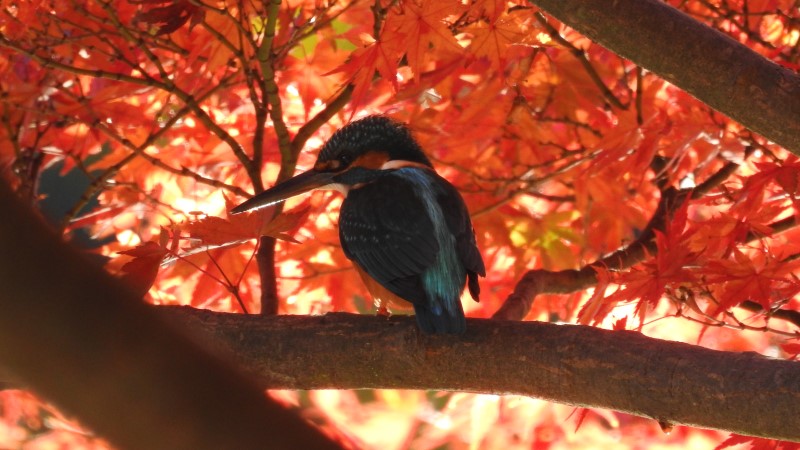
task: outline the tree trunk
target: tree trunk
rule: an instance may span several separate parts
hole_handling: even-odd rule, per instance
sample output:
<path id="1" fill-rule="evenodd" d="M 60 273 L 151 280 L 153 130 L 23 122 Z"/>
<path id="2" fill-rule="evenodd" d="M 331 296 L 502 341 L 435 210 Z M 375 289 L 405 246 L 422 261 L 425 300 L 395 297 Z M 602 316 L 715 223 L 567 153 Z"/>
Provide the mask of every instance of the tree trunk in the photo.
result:
<path id="1" fill-rule="evenodd" d="M 156 313 L 117 281 L 65 244 L 25 205 L 17 199 L 5 183 L 0 182 L 0 209 L 5 213 L 0 225 L 0 362 L 15 378 L 79 418 L 85 424 L 121 449 L 162 449 L 339 448 L 317 430 L 270 399 L 234 366 L 200 348 L 175 327 L 165 324 Z"/>

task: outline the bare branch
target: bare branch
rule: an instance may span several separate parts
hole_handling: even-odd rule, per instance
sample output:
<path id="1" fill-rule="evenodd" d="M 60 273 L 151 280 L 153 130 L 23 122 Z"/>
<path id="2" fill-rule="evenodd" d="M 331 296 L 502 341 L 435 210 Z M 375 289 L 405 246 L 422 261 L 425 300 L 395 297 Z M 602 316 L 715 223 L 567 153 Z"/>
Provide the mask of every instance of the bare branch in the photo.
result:
<path id="1" fill-rule="evenodd" d="M 304 124 L 298 131 L 292 141 L 292 152 L 298 155 L 307 141 L 316 131 L 326 123 L 348 103 L 351 97 L 353 90 L 353 85 L 350 84 L 340 91 L 331 101 L 327 103 L 326 107 L 311 119 Z"/>
<path id="2" fill-rule="evenodd" d="M 625 110 L 628 107 L 622 103 L 606 85 L 602 80 L 597 71 L 587 57 L 585 51 L 577 47 L 561 36 L 557 29 L 551 25 L 543 14 L 536 12 L 534 16 L 538 23 L 543 26 L 552 39 L 568 49 L 578 60 L 594 83 L 598 86 L 604 98 L 612 105 L 617 108 Z"/>

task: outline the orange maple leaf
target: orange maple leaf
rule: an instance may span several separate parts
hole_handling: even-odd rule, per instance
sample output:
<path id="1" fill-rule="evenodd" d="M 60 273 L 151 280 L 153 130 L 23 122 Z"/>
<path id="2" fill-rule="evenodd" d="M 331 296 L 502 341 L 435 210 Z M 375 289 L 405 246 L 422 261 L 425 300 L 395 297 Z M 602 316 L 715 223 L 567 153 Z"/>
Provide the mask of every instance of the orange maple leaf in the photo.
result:
<path id="1" fill-rule="evenodd" d="M 667 223 L 664 232 L 656 231 L 656 244 L 658 249 L 655 260 L 657 277 L 665 279 L 678 280 L 692 280 L 692 274 L 683 268 L 697 260 L 698 253 L 692 250 L 690 239 L 695 231 L 694 229 L 687 229 L 689 200 L 686 200 L 675 212 L 671 220 Z"/>
<path id="2" fill-rule="evenodd" d="M 442 57 L 441 53 L 452 53 L 457 55 L 463 52 L 447 23 L 446 18 L 456 15 L 464 9 L 460 1 L 440 1 L 438 2 L 424 2 L 420 5 L 410 2 L 404 4 L 402 9 L 388 17 L 386 23 L 386 28 L 391 33 L 402 35 L 404 39 L 408 63 L 415 75 L 415 83 L 419 83 L 425 61 L 430 55 L 432 50 L 439 52 L 438 59 Z"/>
<path id="3" fill-rule="evenodd" d="M 479 21 L 467 28 L 468 32 L 472 33 L 473 39 L 468 49 L 476 58 L 485 57 L 491 62 L 493 67 L 502 69 L 505 64 L 507 50 L 511 45 L 520 41 L 524 35 L 522 23 L 517 16 L 512 14 L 503 14 L 493 21 L 488 23 L 483 21 Z"/>
<path id="4" fill-rule="evenodd" d="M 594 323 L 600 323 L 610 311 L 614 304 L 608 300 L 611 297 L 605 297 L 605 293 L 611 278 L 608 270 L 602 267 L 594 267 L 597 278 L 597 284 L 591 297 L 583 305 L 578 314 L 577 323 L 587 325 L 594 321 Z"/>
<path id="5" fill-rule="evenodd" d="M 800 283 L 794 279 L 792 272 L 800 266 L 800 262 L 794 261 L 778 261 L 766 252 L 745 253 L 735 248 L 732 253 L 733 258 L 708 262 L 704 269 L 706 282 L 720 284 L 716 294 L 718 304 L 711 314 L 715 315 L 748 300 L 759 303 L 765 310 L 771 310 L 773 301 L 777 298 L 792 298 L 800 289 Z"/>
<path id="6" fill-rule="evenodd" d="M 755 163 L 760 172 L 749 178 L 746 186 L 749 191 L 764 189 L 767 184 L 773 181 L 784 190 L 791 200 L 795 207 L 795 215 L 800 214 L 800 200 L 798 200 L 797 195 L 800 191 L 800 159 L 794 155 L 790 155 L 786 160 L 780 163 L 764 162 L 766 163 Z"/>
<path id="7" fill-rule="evenodd" d="M 183 224 L 180 228 L 189 234 L 192 239 L 197 239 L 204 245 L 217 247 L 229 245 L 265 236 L 269 236 L 279 239 L 297 243 L 298 241 L 288 233 L 296 230 L 306 218 L 309 210 L 309 206 L 301 206 L 290 212 L 283 213 L 272 220 L 267 219 L 273 214 L 274 208 L 264 208 L 253 213 L 230 216 L 227 219 L 211 216 Z"/>
<path id="8" fill-rule="evenodd" d="M 132 260 L 124 264 L 121 268 L 122 280 L 132 287 L 138 297 L 144 296 L 153 284 L 158 274 L 161 264 L 165 257 L 169 252 L 164 242 L 158 243 L 152 241 L 143 243 L 132 249 L 118 252 L 119 254 L 133 256 Z M 161 236 L 167 236 L 163 232 Z"/>
<path id="9" fill-rule="evenodd" d="M 391 83 L 392 87 L 396 92 L 398 87 L 397 74 L 398 64 L 404 52 L 403 36 L 397 33 L 382 33 L 380 40 L 375 40 L 367 34 L 362 34 L 360 39 L 368 45 L 353 52 L 347 62 L 341 66 L 325 75 L 343 72 L 354 86 L 352 97 L 353 111 L 356 105 L 363 105 L 368 89 L 372 83 L 376 71 L 387 81 Z"/>

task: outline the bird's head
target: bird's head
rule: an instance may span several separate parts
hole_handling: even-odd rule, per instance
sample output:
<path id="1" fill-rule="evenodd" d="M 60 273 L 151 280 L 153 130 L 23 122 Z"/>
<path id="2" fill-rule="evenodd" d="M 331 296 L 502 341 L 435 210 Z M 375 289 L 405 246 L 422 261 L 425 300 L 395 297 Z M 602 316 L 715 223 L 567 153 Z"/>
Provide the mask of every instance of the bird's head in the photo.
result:
<path id="1" fill-rule="evenodd" d="M 372 181 L 381 176 L 383 171 L 412 166 L 432 168 L 432 164 L 406 127 L 402 124 L 384 116 L 375 115 L 355 121 L 336 131 L 323 147 L 313 168 L 266 190 L 232 209 L 231 213 L 236 214 L 268 206 L 311 190 L 323 188 L 338 189 L 346 192 L 350 187 Z"/>

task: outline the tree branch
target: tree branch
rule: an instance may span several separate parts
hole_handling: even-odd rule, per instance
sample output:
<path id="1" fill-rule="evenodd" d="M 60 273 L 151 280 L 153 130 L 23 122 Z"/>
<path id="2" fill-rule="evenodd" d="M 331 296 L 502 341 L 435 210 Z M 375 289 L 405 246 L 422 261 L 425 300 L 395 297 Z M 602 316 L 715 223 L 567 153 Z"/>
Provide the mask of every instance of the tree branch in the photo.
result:
<path id="1" fill-rule="evenodd" d="M 579 269 L 572 269 L 557 271 L 539 269 L 527 271 L 517 284 L 513 292 L 493 316 L 497 319 L 514 320 L 522 320 L 528 313 L 537 295 L 548 293 L 555 294 L 564 294 L 578 291 L 593 286 L 597 281 L 595 268 L 600 267 L 608 269 L 626 269 L 641 261 L 646 255 L 655 253 L 656 249 L 654 239 L 656 230 L 662 230 L 674 211 L 685 199 L 689 191 L 668 188 L 661 192 L 660 202 L 649 223 L 635 242 Z"/>
<path id="2" fill-rule="evenodd" d="M 703 182 L 691 190 L 679 190 L 670 187 L 662 190 L 659 204 L 649 222 L 636 241 L 580 269 L 553 271 L 541 269 L 527 271 L 517 284 L 512 292 L 492 318 L 511 320 L 523 320 L 528 313 L 537 295 L 544 294 L 563 294 L 575 292 L 595 285 L 597 281 L 595 268 L 613 269 L 617 270 L 629 268 L 643 260 L 646 256 L 656 254 L 657 250 L 654 240 L 656 230 L 661 231 L 674 212 L 688 198 L 699 198 L 731 176 L 740 167 L 739 163 L 729 162 Z M 772 228 L 777 233 L 796 226 L 793 217 L 776 222 Z M 745 158 L 749 157 L 754 150 L 749 146 L 745 151 Z M 748 234 L 746 241 L 756 240 L 758 236 Z"/>
<path id="3" fill-rule="evenodd" d="M 530 0 L 556 18 L 599 44 L 649 70 L 691 94 L 701 101 L 796 154 L 800 154 L 800 122 L 794 119 L 800 115 L 800 76 L 768 60 L 747 47 L 718 31 L 706 26 L 659 0 L 617 0 L 613 2 L 600 2 L 592 0 Z"/>
<path id="4" fill-rule="evenodd" d="M 796 413 L 800 398 L 800 362 L 773 359 L 751 352 L 743 353 L 723 352 L 692 345 L 649 338 L 632 331 L 610 331 L 585 326 L 478 319 L 468 319 L 468 333 L 458 337 L 420 334 L 411 316 L 384 317 L 337 313 L 320 316 L 245 316 L 179 307 L 156 307 L 162 318 L 200 331 L 205 344 L 235 354 L 239 362 L 255 376 L 262 387 L 278 389 L 356 389 L 363 388 L 430 389 L 531 396 L 574 405 L 607 408 L 669 422 L 786 440 L 800 440 L 800 423 Z"/>
<path id="5" fill-rule="evenodd" d="M 353 90 L 353 84 L 348 84 L 331 100 L 327 103 L 326 107 L 307 122 L 299 129 L 291 143 L 292 153 L 296 155 L 300 153 L 308 139 L 346 105 L 350 101 Z"/>
<path id="6" fill-rule="evenodd" d="M 277 21 L 280 10 L 280 0 L 270 0 L 267 6 L 267 22 L 265 26 L 265 32 L 263 41 L 256 51 L 256 55 L 262 74 L 264 84 L 262 88 L 263 94 L 266 98 L 261 101 L 269 106 L 268 110 L 278 141 L 278 149 L 281 155 L 281 165 L 277 182 L 284 181 L 292 176 L 296 166 L 298 154 L 292 151 L 291 138 L 288 128 L 284 120 L 282 103 L 279 93 L 279 88 L 276 81 L 276 76 L 273 44 L 276 33 Z M 257 194 L 264 188 L 255 190 Z"/>
<path id="7" fill-rule="evenodd" d="M 307 140 L 324 124 L 347 104 L 351 97 L 353 86 L 349 85 L 342 90 L 328 103 L 326 107 L 300 128 L 291 142 L 289 153 L 282 153 L 282 164 L 276 183 L 286 179 L 294 172 L 298 156 Z M 275 268 L 275 238 L 262 235 L 256 256 L 261 282 L 261 314 L 278 314 L 279 304 Z M 282 208 L 282 203 L 276 206 L 276 215 Z M 283 164 L 287 161 L 291 162 L 291 166 Z"/>

